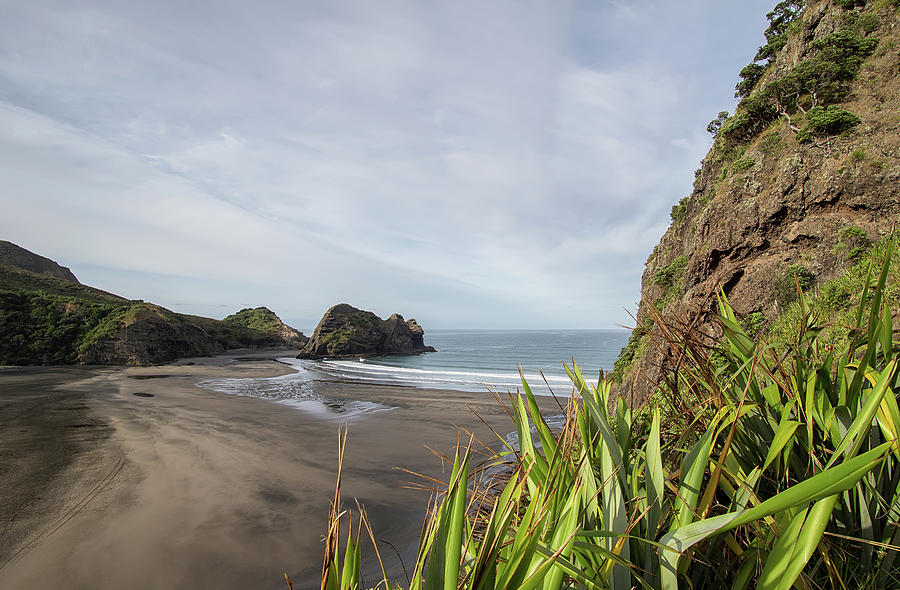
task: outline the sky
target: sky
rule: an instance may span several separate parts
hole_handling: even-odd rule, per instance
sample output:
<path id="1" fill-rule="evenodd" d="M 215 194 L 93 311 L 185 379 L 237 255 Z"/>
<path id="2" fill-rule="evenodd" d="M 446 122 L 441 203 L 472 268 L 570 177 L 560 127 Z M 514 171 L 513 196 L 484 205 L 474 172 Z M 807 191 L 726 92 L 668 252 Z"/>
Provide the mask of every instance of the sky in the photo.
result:
<path id="1" fill-rule="evenodd" d="M 736 74 L 756 54 L 773 0 L 591 0 L 355 0 L 87 2 L 0 1 L 0 237 L 69 266 L 83 283 L 182 312 L 220 318 L 244 307 L 268 306 L 290 324 L 308 333 L 329 306 L 343 301 L 386 317 L 395 311 L 429 328 L 593 329 L 632 325 L 645 259 L 668 226 L 670 206 L 691 191 L 694 171 L 712 143 L 705 126 L 722 109 L 733 109 Z"/>

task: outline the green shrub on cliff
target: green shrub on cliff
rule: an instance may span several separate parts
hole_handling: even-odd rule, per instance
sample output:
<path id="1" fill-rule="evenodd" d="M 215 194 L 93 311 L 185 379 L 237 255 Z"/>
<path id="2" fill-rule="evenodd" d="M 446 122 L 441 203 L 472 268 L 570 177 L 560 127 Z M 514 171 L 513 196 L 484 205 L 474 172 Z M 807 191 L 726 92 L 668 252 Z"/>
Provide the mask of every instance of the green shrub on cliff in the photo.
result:
<path id="1" fill-rule="evenodd" d="M 821 135 L 841 133 L 853 127 L 861 122 L 860 118 L 856 115 L 835 105 L 830 105 L 826 107 L 815 107 L 809 110 L 806 114 L 808 123 L 804 129 L 807 133 Z"/>
<path id="2" fill-rule="evenodd" d="M 670 218 L 673 223 L 680 223 L 684 219 L 686 212 L 688 203 L 690 196 L 681 199 L 677 204 L 673 205 L 670 211 Z"/>
<path id="3" fill-rule="evenodd" d="M 659 268 L 654 275 L 654 283 L 665 288 L 675 285 L 675 280 L 679 278 L 687 266 L 688 260 L 684 254 L 676 258 L 670 263 Z"/>
<path id="4" fill-rule="evenodd" d="M 753 167 L 757 163 L 754 159 L 750 157 L 743 157 L 738 159 L 733 162 L 731 168 L 734 173 L 738 173 L 743 172 Z"/>
<path id="5" fill-rule="evenodd" d="M 247 328 L 276 336 L 280 336 L 283 325 L 276 314 L 267 308 L 263 307 L 245 308 L 233 314 L 226 317 L 221 320 L 225 324 Z"/>
<path id="6" fill-rule="evenodd" d="M 769 336 L 778 347 L 796 341 L 806 313 L 820 326 L 819 342 L 824 346 L 839 348 L 846 345 L 851 335 L 850 331 L 856 320 L 856 313 L 860 305 L 871 305 L 873 293 L 867 286 L 871 281 L 871 269 L 884 259 L 888 247 L 887 239 L 865 248 L 856 255 L 856 262 L 839 276 L 826 282 L 806 297 L 802 305 L 796 298 L 796 290 L 791 303 L 787 305 L 769 330 Z M 891 264 L 885 280 L 882 297 L 888 309 L 900 310 L 900 252 L 893 248 Z M 853 230 L 848 230 L 848 238 L 857 233 Z"/>
<path id="7" fill-rule="evenodd" d="M 859 122 L 854 114 L 828 106 L 845 99 L 849 89 L 848 83 L 855 78 L 862 64 L 874 51 L 879 40 L 859 34 L 854 27 L 846 26 L 813 42 L 805 58 L 787 73 L 754 92 L 749 92 L 756 84 L 744 88 L 738 95 L 743 97 L 734 116 L 725 121 L 717 134 L 727 144 L 737 144 L 749 141 L 780 116 L 796 113 L 804 102 L 808 106 L 807 119 L 812 112 L 813 122 L 799 135 L 803 140 L 815 133 L 836 133 L 847 129 Z"/>
<path id="8" fill-rule="evenodd" d="M 613 370 L 608 374 L 608 378 L 616 383 L 621 384 L 624 376 L 630 367 L 634 359 L 642 354 L 646 349 L 649 343 L 649 338 L 643 329 L 636 327 L 632 332 L 626 345 L 621 351 L 614 364 Z"/>
<path id="9" fill-rule="evenodd" d="M 0 292 L 0 347 L 0 365 L 69 364 L 77 362 L 85 347 L 96 339 L 99 327 L 105 324 L 105 320 L 123 309 L 122 305 L 103 303 L 58 296 L 44 292 L 18 292 L 6 290 Z"/>
<path id="10" fill-rule="evenodd" d="M 686 255 L 682 255 L 677 257 L 667 265 L 662 266 L 658 268 L 654 276 L 654 284 L 663 288 L 663 292 L 654 302 L 654 306 L 661 311 L 674 301 L 679 294 L 683 277 L 688 264 L 688 259 Z"/>

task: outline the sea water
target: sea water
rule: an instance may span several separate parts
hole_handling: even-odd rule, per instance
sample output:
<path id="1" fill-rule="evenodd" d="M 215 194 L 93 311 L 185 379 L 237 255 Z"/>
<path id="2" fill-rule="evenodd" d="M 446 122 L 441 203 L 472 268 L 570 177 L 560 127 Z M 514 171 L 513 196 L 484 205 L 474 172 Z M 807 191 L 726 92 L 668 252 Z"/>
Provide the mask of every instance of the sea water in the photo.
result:
<path id="1" fill-rule="evenodd" d="M 349 359 L 300 360 L 290 357 L 277 359 L 296 371 L 279 377 L 208 379 L 197 384 L 203 388 L 229 394 L 264 398 L 330 419 L 343 420 L 390 409 L 377 403 L 326 398 L 321 394 L 315 383 L 325 380 L 482 392 L 488 395 L 490 389 L 499 393 L 521 389 L 520 369 L 535 394 L 567 396 L 571 388 L 563 363 L 571 367 L 574 359 L 586 378 L 595 382 L 600 370 L 609 371 L 630 336 L 626 330 L 552 330 L 536 331 L 514 330 L 434 330 L 427 333 L 426 342 L 438 351 L 420 355 Z"/>
<path id="2" fill-rule="evenodd" d="M 629 332 L 620 330 L 431 330 L 426 335 L 426 343 L 436 348 L 437 352 L 411 356 L 392 356 L 371 358 L 311 361 L 302 361 L 303 368 L 332 379 L 470 391 L 486 391 L 490 388 L 503 392 L 521 387 L 520 368 L 531 386 L 539 393 L 549 393 L 543 378 L 555 392 L 557 388 L 565 395 L 572 384 L 566 375 L 563 363 L 571 367 L 574 359 L 586 378 L 595 381 L 601 370 L 609 371 L 628 339 Z"/>

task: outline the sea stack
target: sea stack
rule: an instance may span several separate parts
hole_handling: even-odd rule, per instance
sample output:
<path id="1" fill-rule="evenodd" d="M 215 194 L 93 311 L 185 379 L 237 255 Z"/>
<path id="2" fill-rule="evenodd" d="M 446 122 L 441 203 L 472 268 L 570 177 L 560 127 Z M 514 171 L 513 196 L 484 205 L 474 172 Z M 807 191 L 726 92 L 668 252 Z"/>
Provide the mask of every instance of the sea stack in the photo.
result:
<path id="1" fill-rule="evenodd" d="M 298 357 L 308 359 L 362 357 L 420 354 L 426 352 L 435 352 L 435 348 L 424 345 L 424 331 L 414 319 L 406 321 L 400 314 L 393 314 L 385 321 L 372 312 L 361 310 L 347 304 L 338 304 L 327 310 Z"/>

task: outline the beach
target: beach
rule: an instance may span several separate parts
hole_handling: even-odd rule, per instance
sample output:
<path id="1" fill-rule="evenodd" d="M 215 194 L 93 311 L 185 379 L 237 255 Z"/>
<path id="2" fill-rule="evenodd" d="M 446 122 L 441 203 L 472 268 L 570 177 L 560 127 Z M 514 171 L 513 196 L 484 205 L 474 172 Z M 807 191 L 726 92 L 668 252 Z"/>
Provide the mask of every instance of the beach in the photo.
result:
<path id="1" fill-rule="evenodd" d="M 415 478 L 397 467 L 440 478 L 442 463 L 428 448 L 451 453 L 459 435 L 458 425 L 470 429 L 486 442 L 499 443 L 472 410 L 503 435 L 513 429 L 510 419 L 489 394 L 329 381 L 315 382 L 315 390 L 340 410 L 341 400 L 366 402 L 382 411 L 351 413 L 309 411 L 264 399 L 225 394 L 196 386 L 207 379 L 281 376 L 292 371 L 270 352 L 243 352 L 181 361 L 163 366 L 123 368 L 25 368 L 0 371 L 0 588 L 258 588 L 286 588 L 282 572 L 290 574 L 295 588 L 316 587 L 328 507 L 335 483 L 339 426 L 350 419 L 343 485 L 345 506 L 357 499 L 367 508 L 382 555 L 393 575 L 405 584 L 399 552 L 409 568 L 429 494 L 407 487 Z M 551 397 L 539 400 L 548 413 L 560 413 Z"/>

